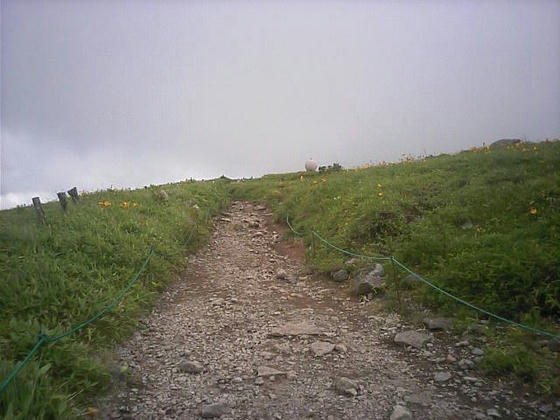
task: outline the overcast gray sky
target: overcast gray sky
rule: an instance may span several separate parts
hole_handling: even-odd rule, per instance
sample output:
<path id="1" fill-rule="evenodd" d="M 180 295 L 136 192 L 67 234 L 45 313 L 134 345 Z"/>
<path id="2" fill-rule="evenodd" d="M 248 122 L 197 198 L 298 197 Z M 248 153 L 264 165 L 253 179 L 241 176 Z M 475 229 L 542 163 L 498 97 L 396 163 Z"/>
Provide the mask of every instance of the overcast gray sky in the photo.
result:
<path id="1" fill-rule="evenodd" d="M 338 162 L 344 166 L 398 159 L 402 153 L 427 154 L 453 152 L 500 138 L 515 137 L 538 140 L 560 136 L 560 1 L 253 1 L 45 1 L 1 0 L 1 208 L 29 202 L 36 193 L 46 200 L 73 186 L 89 190 L 111 187 L 133 187 L 196 178 L 258 176 L 267 173 L 301 170 L 310 156 L 322 164 Z"/>

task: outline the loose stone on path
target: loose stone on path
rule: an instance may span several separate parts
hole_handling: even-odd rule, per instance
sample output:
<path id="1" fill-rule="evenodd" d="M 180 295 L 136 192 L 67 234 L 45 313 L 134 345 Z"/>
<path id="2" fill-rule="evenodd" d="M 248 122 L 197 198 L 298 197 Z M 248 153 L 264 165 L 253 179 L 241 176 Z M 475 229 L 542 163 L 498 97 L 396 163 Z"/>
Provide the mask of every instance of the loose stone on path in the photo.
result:
<path id="1" fill-rule="evenodd" d="M 286 375 L 286 372 L 280 371 L 274 368 L 267 366 L 259 366 L 257 370 L 257 376 L 260 377 L 275 376 Z"/>
<path id="2" fill-rule="evenodd" d="M 318 357 L 323 356 L 331 352 L 335 349 L 335 345 L 331 343 L 327 342 L 318 341 L 316 342 L 315 342 L 310 346 L 311 350 L 314 354 L 314 355 Z"/>
<path id="3" fill-rule="evenodd" d="M 402 344 L 407 346 L 411 346 L 416 348 L 421 349 L 427 341 L 429 341 L 430 337 L 429 335 L 421 332 L 413 331 L 406 331 L 399 333 L 395 336 L 394 341 L 397 344 Z"/>
<path id="4" fill-rule="evenodd" d="M 272 337 L 290 336 L 311 335 L 322 335 L 323 331 L 315 325 L 306 321 L 302 321 L 294 323 L 288 323 L 276 328 L 275 328 L 268 334 Z"/>

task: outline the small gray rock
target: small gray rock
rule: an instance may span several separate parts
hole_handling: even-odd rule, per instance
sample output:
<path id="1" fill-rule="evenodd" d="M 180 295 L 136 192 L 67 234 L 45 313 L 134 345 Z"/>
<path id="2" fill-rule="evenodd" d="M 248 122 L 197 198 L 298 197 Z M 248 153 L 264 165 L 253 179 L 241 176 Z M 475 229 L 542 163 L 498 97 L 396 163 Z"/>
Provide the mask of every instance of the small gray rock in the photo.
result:
<path id="1" fill-rule="evenodd" d="M 547 405 L 543 405 L 539 407 L 539 410 L 544 413 L 547 414 L 551 412 L 553 408 L 551 403 Z"/>
<path id="2" fill-rule="evenodd" d="M 440 318 L 424 318 L 423 322 L 426 327 L 430 330 L 434 331 L 439 330 L 445 330 L 449 329 L 452 325 L 452 320 L 449 318 L 444 318 L 438 317 Z"/>
<path id="3" fill-rule="evenodd" d="M 259 366 L 257 369 L 257 376 L 260 377 L 275 376 L 286 375 L 286 372 L 283 372 L 271 367 L 267 366 Z"/>
<path id="4" fill-rule="evenodd" d="M 370 273 L 377 276 L 383 276 L 385 275 L 383 266 L 381 264 L 377 263 L 376 262 L 374 270 Z"/>
<path id="5" fill-rule="evenodd" d="M 347 280 L 348 278 L 348 274 L 346 270 L 342 269 L 337 271 L 332 275 L 333 280 L 337 282 L 343 282 Z"/>
<path id="6" fill-rule="evenodd" d="M 278 269 L 276 273 L 276 278 L 281 280 L 285 280 L 289 277 L 288 276 L 287 272 L 283 269 Z"/>
<path id="7" fill-rule="evenodd" d="M 427 391 L 423 391 L 423 392 L 406 395 L 404 398 L 405 401 L 410 404 L 416 404 L 421 405 L 425 407 L 429 407 L 431 405 L 431 401 L 432 395 L 431 393 Z"/>
<path id="8" fill-rule="evenodd" d="M 452 375 L 448 372 L 442 371 L 444 372 L 439 372 L 435 373 L 434 378 L 435 381 L 438 382 L 445 382 L 451 379 Z"/>
<path id="9" fill-rule="evenodd" d="M 548 347 L 552 352 L 556 352 L 556 353 L 560 352 L 560 340 L 558 340 L 552 339 L 548 341 Z"/>
<path id="10" fill-rule="evenodd" d="M 411 420 L 412 416 L 409 410 L 405 407 L 401 405 L 396 405 L 390 417 L 390 420 Z"/>
<path id="11" fill-rule="evenodd" d="M 467 359 L 461 359 L 458 363 L 458 365 L 461 369 L 466 370 L 471 368 L 475 365 L 474 364 L 471 360 Z"/>
<path id="12" fill-rule="evenodd" d="M 335 347 L 335 345 L 331 343 L 327 342 L 319 341 L 317 341 L 312 344 L 311 344 L 310 348 L 313 353 L 316 357 L 319 357 L 327 354 L 333 351 Z"/>
<path id="13" fill-rule="evenodd" d="M 347 348 L 344 344 L 338 343 L 340 344 L 336 344 L 334 348 L 336 352 L 345 353 L 347 352 Z"/>
<path id="14" fill-rule="evenodd" d="M 400 344 L 408 346 L 411 346 L 416 348 L 421 349 L 426 342 L 429 341 L 430 337 L 428 334 L 420 332 L 414 331 L 406 331 L 399 333 L 395 336 L 394 341 L 396 344 Z"/>
<path id="15" fill-rule="evenodd" d="M 486 412 L 488 416 L 495 418 L 501 418 L 501 416 L 499 412 L 495 408 L 491 408 L 486 411 Z"/>
<path id="16" fill-rule="evenodd" d="M 356 396 L 357 392 L 358 386 L 356 382 L 346 377 L 339 377 L 334 380 L 334 387 L 340 394 L 348 396 Z"/>
<path id="17" fill-rule="evenodd" d="M 358 259 L 353 257 L 353 258 L 350 259 L 346 261 L 345 262 L 344 264 L 348 266 L 352 266 L 357 264 L 359 260 Z"/>
<path id="18" fill-rule="evenodd" d="M 376 294 L 383 290 L 385 286 L 385 280 L 382 273 L 383 267 L 378 263 L 375 267 L 369 266 L 356 271 L 354 274 L 352 282 L 353 290 L 354 294 L 358 296 L 365 295 L 372 293 Z M 380 270 L 377 266 L 381 267 Z"/>
<path id="19" fill-rule="evenodd" d="M 485 352 L 481 349 L 476 347 L 471 350 L 471 354 L 477 356 L 482 356 L 484 353 Z"/>
<path id="20" fill-rule="evenodd" d="M 292 353 L 292 351 L 289 343 L 285 342 L 286 343 L 279 343 L 274 345 L 273 348 L 276 352 L 283 354 L 288 354 Z"/>
<path id="21" fill-rule="evenodd" d="M 184 373 L 197 374 L 203 372 L 203 365 L 195 361 L 188 361 L 183 363 L 179 366 L 179 370 Z"/>
<path id="22" fill-rule="evenodd" d="M 228 407 L 223 403 L 214 403 L 216 404 L 212 404 L 204 406 L 201 411 L 201 416 L 204 418 L 215 418 L 220 417 L 225 414 L 229 411 Z"/>
<path id="23" fill-rule="evenodd" d="M 273 329 L 269 334 L 269 336 L 274 337 L 290 336 L 313 335 L 321 335 L 324 333 L 321 329 L 311 322 L 306 320 L 295 322 L 289 322 L 278 327 Z"/>

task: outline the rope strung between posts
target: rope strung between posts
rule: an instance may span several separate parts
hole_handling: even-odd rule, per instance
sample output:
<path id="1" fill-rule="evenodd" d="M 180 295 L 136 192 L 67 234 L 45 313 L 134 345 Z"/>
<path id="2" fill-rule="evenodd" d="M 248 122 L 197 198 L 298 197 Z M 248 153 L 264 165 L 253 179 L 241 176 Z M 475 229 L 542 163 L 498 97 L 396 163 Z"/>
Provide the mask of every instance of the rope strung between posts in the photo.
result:
<path id="1" fill-rule="evenodd" d="M 560 341 L 560 336 L 523 324 L 508 319 L 477 306 L 463 299 L 456 296 L 432 283 L 420 275 L 416 273 L 399 261 L 394 256 L 388 257 L 369 256 L 361 254 L 357 254 L 343 249 L 333 244 L 321 236 L 312 229 L 310 233 L 319 239 L 328 246 L 338 251 L 348 255 L 380 261 L 390 261 L 399 267 L 435 290 L 456 301 L 470 308 L 485 314 L 496 319 L 532 333 L 552 338 L 553 340 Z M 288 226 L 295 235 L 302 237 L 305 235 L 304 234 L 295 230 L 289 221 L 289 216 L 286 214 L 286 221 Z"/>
<path id="2" fill-rule="evenodd" d="M 318 234 L 316 231 L 312 230 L 312 234 L 328 246 L 329 246 L 338 251 L 342 253 L 356 257 L 367 259 L 370 259 L 378 261 L 388 261 L 392 259 L 389 257 L 375 256 L 371 256 L 362 254 L 358 254 L 350 251 L 345 250 L 333 244 Z"/>
<path id="3" fill-rule="evenodd" d="M 35 344 L 25 357 L 2 383 L 0 386 L 0 393 L 4 391 L 10 383 L 38 350 L 45 344 L 54 343 L 81 330 L 90 324 L 103 317 L 118 304 L 137 281 L 142 273 L 148 265 L 154 254 L 163 254 L 158 252 L 151 246 L 147 256 L 142 264 L 135 274 L 123 289 L 99 312 L 87 320 L 59 335 L 55 336 L 49 336 L 40 331 L 39 335 Z M 184 242 L 185 247 L 198 231 L 198 221 L 196 218 Z M 212 207 L 210 211 L 205 211 L 204 224 L 206 224 L 210 216 L 210 212 L 214 212 L 216 208 Z M 218 207 L 222 206 L 225 201 L 221 201 Z"/>
<path id="4" fill-rule="evenodd" d="M 289 216 L 290 215 L 286 214 L 286 222 L 288 226 L 295 235 L 302 237 L 304 234 L 295 230 L 293 226 L 291 224 L 289 220 Z"/>

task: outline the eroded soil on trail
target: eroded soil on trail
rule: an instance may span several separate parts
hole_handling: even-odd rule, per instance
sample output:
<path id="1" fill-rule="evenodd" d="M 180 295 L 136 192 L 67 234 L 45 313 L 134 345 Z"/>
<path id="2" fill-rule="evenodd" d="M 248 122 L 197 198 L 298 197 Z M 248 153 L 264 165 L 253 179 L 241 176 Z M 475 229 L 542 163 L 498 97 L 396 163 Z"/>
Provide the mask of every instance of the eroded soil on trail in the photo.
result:
<path id="1" fill-rule="evenodd" d="M 101 416 L 105 418 L 162 419 L 189 419 L 217 417 L 224 419 L 389 419 L 397 406 L 404 418 L 409 414 L 416 419 L 553 418 L 558 415 L 558 406 L 532 400 L 526 395 L 520 396 L 505 386 L 476 377 L 476 372 L 461 369 L 454 362 L 470 352 L 469 348 L 446 344 L 450 342 L 448 332 L 435 333 L 425 349 L 419 350 L 397 346 L 391 341 L 396 332 L 409 329 L 397 316 L 374 313 L 371 306 L 349 295 L 346 286 L 312 275 L 303 264 L 303 251 L 300 245 L 284 242 L 280 227 L 273 224 L 265 207 L 237 202 L 215 222 L 215 229 L 208 244 L 189 259 L 188 270 L 169 290 L 138 331 L 119 350 L 119 365 L 128 365 L 130 373 L 127 383 L 101 405 Z"/>

